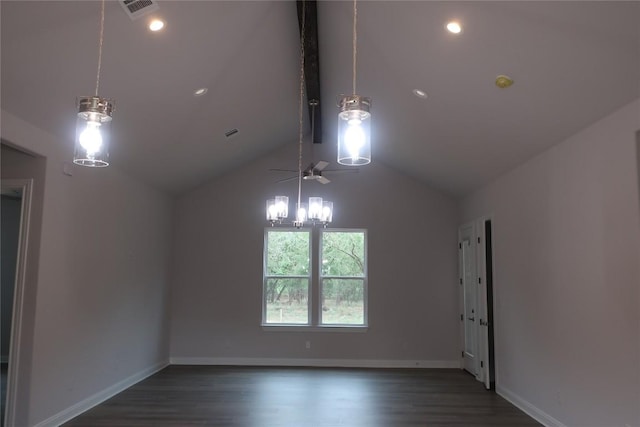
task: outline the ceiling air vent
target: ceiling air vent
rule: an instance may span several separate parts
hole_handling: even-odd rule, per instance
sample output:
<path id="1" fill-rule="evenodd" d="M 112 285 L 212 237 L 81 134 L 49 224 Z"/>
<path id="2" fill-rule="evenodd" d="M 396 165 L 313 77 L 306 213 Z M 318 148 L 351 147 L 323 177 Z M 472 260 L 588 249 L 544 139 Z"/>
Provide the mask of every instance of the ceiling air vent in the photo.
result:
<path id="1" fill-rule="evenodd" d="M 152 0 L 122 0 L 120 2 L 123 8 L 129 17 L 133 20 L 137 19 L 150 13 L 158 9 L 159 7 L 156 1 Z"/>

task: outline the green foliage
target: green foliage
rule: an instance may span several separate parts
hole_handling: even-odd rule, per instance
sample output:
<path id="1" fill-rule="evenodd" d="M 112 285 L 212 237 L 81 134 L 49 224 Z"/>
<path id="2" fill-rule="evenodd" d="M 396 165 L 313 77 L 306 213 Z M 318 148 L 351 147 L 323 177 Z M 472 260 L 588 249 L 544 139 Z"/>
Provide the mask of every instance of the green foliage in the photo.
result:
<path id="1" fill-rule="evenodd" d="M 322 276 L 364 277 L 365 267 L 365 236 L 363 232 L 348 232 L 326 231 L 322 234 Z"/>
<path id="2" fill-rule="evenodd" d="M 308 297 L 308 291 L 309 283 L 308 279 L 296 278 L 272 278 L 267 279 L 266 288 L 266 297 L 267 303 L 274 303 L 279 302 L 291 304 L 292 302 L 305 303 Z"/>
<path id="3" fill-rule="evenodd" d="M 308 275 L 310 268 L 310 260 L 309 247 L 310 233 L 307 231 L 268 231 L 267 244 L 267 257 L 266 274 L 270 276 L 293 276 Z"/>
<path id="4" fill-rule="evenodd" d="M 358 303 L 362 303 L 364 299 L 364 282 L 360 279 L 324 279 L 322 283 L 322 291 L 323 301 L 331 300 L 335 305 L 339 305 L 343 303 L 349 304 Z"/>

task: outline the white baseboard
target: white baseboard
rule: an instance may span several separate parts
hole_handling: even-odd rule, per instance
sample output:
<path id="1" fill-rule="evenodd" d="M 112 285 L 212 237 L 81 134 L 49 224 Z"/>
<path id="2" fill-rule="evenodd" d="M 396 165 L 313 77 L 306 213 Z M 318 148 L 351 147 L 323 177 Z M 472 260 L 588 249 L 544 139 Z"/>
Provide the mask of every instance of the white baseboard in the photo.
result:
<path id="1" fill-rule="evenodd" d="M 564 424 L 522 398 L 508 389 L 497 385 L 496 388 L 496 393 L 542 424 L 547 427 L 567 427 Z"/>
<path id="2" fill-rule="evenodd" d="M 168 361 L 164 361 L 156 364 L 112 385 L 104 390 L 93 395 L 54 415 L 36 424 L 34 427 L 56 427 L 66 422 L 99 404 L 159 371 L 169 365 Z"/>
<path id="3" fill-rule="evenodd" d="M 169 362 L 173 365 L 198 365 L 253 366 L 282 366 L 305 367 L 337 367 L 360 368 L 436 368 L 459 369 L 460 365 L 459 360 L 383 360 L 373 359 L 369 360 L 353 359 L 321 359 L 299 358 L 228 358 L 206 357 L 172 357 Z"/>

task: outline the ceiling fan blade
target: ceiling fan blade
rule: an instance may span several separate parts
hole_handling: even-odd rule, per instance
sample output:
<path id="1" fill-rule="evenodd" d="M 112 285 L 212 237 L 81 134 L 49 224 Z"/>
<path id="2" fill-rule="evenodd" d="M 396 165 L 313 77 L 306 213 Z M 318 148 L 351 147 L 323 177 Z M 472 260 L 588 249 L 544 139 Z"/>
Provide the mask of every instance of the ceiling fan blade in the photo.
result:
<path id="1" fill-rule="evenodd" d="M 315 179 L 322 184 L 327 184 L 331 182 L 330 180 L 323 176 L 319 176 Z"/>
<path id="2" fill-rule="evenodd" d="M 358 173 L 359 171 L 359 169 L 328 169 L 323 171 L 326 173 L 326 172 L 335 173 Z"/>
<path id="3" fill-rule="evenodd" d="M 287 178 L 276 181 L 276 183 L 281 183 L 290 181 L 298 178 L 298 176 L 294 176 Z"/>
<path id="4" fill-rule="evenodd" d="M 268 170 L 270 171 L 283 172 L 289 172 L 294 173 L 292 172 L 297 172 L 297 170 L 282 169 L 276 168 L 272 168 Z"/>
<path id="5" fill-rule="evenodd" d="M 325 169 L 329 164 L 328 162 L 324 161 L 320 161 L 315 165 L 314 169 L 318 171 L 321 171 Z"/>

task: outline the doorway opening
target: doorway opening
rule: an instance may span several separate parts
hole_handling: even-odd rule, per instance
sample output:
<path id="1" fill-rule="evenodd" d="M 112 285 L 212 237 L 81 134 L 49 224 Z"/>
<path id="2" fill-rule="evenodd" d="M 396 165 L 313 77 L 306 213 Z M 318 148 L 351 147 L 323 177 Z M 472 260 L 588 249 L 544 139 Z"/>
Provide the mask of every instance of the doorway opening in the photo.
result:
<path id="1" fill-rule="evenodd" d="M 20 359 L 19 354 L 20 346 L 22 311 L 25 282 L 27 246 L 32 186 L 32 179 L 1 179 L 0 217 L 1 225 L 1 251 L 0 262 L 2 271 L 0 280 L 2 304 L 2 319 L 0 349 L 0 372 L 2 377 L 1 398 L 2 417 L 0 417 L 0 425 L 13 425 L 15 413 L 15 393 L 17 385 L 17 370 Z"/>
<path id="2" fill-rule="evenodd" d="M 488 374 L 489 382 L 489 389 L 495 390 L 495 360 L 494 337 L 494 310 L 493 303 L 494 299 L 493 294 L 493 259 L 492 236 L 492 224 L 490 219 L 484 222 L 485 232 L 485 255 L 486 289 L 487 311 L 488 346 L 488 360 L 489 370 Z"/>

